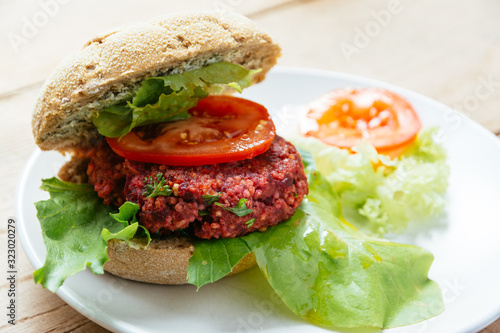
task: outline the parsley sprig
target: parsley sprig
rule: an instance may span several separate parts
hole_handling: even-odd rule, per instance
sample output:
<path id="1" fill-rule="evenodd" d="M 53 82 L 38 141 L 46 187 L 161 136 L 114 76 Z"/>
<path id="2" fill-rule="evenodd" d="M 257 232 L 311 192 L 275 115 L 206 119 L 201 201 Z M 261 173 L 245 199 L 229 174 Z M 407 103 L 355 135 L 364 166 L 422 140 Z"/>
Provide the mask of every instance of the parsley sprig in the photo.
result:
<path id="1" fill-rule="evenodd" d="M 214 205 L 216 205 L 223 208 L 223 209 L 228 211 L 234 214 L 239 217 L 242 217 L 247 215 L 253 212 L 253 210 L 248 208 L 247 207 L 245 203 L 248 200 L 243 198 L 238 201 L 238 203 L 236 207 L 226 207 L 222 204 L 218 202 L 215 202 Z"/>
<path id="2" fill-rule="evenodd" d="M 247 227 L 247 229 L 253 226 L 254 222 L 255 222 L 256 218 L 254 218 L 252 219 L 247 221 L 245 224 Z"/>
<path id="3" fill-rule="evenodd" d="M 220 193 L 216 195 L 202 195 L 202 197 L 207 204 L 207 205 L 211 205 L 218 201 L 221 197 L 221 195 Z"/>
<path id="4" fill-rule="evenodd" d="M 142 183 L 147 183 L 145 186 L 145 191 L 141 194 L 147 198 L 152 198 L 158 196 L 171 196 L 172 191 L 169 185 L 165 185 L 166 181 L 162 173 L 159 171 L 154 179 L 153 176 L 146 177 Z M 150 183 L 153 182 L 153 184 Z"/>

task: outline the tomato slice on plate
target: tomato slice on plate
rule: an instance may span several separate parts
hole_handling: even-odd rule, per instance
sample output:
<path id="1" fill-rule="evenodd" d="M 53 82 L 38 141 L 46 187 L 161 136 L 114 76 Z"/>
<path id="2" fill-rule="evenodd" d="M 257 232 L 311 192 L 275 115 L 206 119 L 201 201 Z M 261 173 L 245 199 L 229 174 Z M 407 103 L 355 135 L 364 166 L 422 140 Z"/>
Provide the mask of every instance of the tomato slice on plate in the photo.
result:
<path id="1" fill-rule="evenodd" d="M 252 101 L 231 96 L 210 96 L 199 101 L 196 107 L 189 110 L 191 117 L 187 119 L 168 122 L 140 127 L 133 130 L 120 139 L 116 138 L 106 138 L 112 149 L 119 155 L 125 158 L 138 161 L 178 166 L 192 166 L 228 162 L 249 159 L 266 151 L 273 141 L 275 134 L 275 127 L 265 107 Z"/>
<path id="2" fill-rule="evenodd" d="M 300 128 L 302 135 L 315 137 L 328 144 L 342 148 L 351 148 L 365 140 L 374 146 L 379 153 L 387 153 L 393 157 L 395 151 L 400 151 L 414 140 L 422 126 L 418 115 L 409 103 L 402 97 L 388 90 L 377 88 L 349 89 L 332 90 L 321 96 L 312 103 Z"/>

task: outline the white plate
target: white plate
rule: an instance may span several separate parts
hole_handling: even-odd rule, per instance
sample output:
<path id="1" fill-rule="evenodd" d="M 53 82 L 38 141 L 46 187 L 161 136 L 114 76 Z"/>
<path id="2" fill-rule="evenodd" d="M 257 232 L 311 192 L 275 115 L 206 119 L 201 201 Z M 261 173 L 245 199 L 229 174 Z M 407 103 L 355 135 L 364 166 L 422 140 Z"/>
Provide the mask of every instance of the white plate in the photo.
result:
<path id="1" fill-rule="evenodd" d="M 334 88 L 374 86 L 393 90 L 406 97 L 419 113 L 425 126 L 441 126 L 441 139 L 448 152 L 451 174 L 446 219 L 428 229 L 411 231 L 395 239 L 421 246 L 431 251 L 436 256 L 429 276 L 441 285 L 446 309 L 441 315 L 419 324 L 391 330 L 389 332 L 466 332 L 477 331 L 495 320 L 500 313 L 500 140 L 477 124 L 445 106 L 415 93 L 380 82 L 338 73 L 304 69 L 279 68 L 272 71 L 264 82 L 248 89 L 244 96 L 267 106 L 274 115 L 278 128 L 282 130 L 294 126 L 296 111 L 322 93 Z M 103 276 L 94 275 L 87 270 L 67 279 L 57 293 L 65 301 L 88 318 L 113 331 L 134 332 L 192 331 L 215 332 L 246 332 L 255 331 L 280 332 L 327 331 L 322 328 L 310 325 L 289 311 L 279 300 L 258 270 L 254 269 L 204 287 L 197 292 L 195 286 L 158 286 L 127 281 L 107 274 Z M 27 163 L 16 194 L 16 208 L 22 245 L 35 269 L 41 267 L 46 256 L 33 202 L 48 198 L 47 194 L 39 189 L 40 179 L 55 176 L 65 158 L 54 152 L 35 151 Z"/>

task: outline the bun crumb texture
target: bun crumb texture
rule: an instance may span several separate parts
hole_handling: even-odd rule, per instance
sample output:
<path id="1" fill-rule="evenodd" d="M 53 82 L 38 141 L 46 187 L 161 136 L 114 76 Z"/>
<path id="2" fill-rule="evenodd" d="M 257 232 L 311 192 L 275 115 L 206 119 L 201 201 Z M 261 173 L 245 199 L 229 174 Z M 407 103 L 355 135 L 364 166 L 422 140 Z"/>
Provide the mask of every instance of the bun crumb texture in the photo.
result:
<path id="1" fill-rule="evenodd" d="M 227 12 L 214 12 L 212 13 L 194 13 L 157 18 L 145 23 L 137 24 L 103 34 L 92 39 L 85 44 L 84 48 L 61 63 L 46 81 L 40 92 L 35 108 L 32 120 L 32 128 L 36 143 L 43 150 L 57 150 L 65 152 L 89 148 L 98 140 L 99 135 L 92 122 L 93 114 L 108 106 L 131 97 L 142 81 L 148 77 L 179 73 L 200 68 L 212 63 L 226 61 L 238 64 L 248 69 L 262 69 L 252 77 L 253 84 L 262 81 L 269 70 L 275 63 L 280 54 L 280 48 L 267 34 L 260 30 L 248 19 L 238 14 Z"/>

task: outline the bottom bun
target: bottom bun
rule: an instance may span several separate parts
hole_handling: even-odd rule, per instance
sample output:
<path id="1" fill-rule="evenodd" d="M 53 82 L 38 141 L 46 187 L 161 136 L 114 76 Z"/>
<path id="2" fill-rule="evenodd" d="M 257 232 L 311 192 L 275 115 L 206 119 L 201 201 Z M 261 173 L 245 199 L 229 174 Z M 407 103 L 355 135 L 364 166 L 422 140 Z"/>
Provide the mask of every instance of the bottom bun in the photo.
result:
<path id="1" fill-rule="evenodd" d="M 117 240 L 109 240 L 107 250 L 109 260 L 105 263 L 104 268 L 107 272 L 126 279 L 150 283 L 178 285 L 179 284 L 187 284 L 187 268 L 191 257 L 194 251 L 194 247 L 188 238 L 183 238 L 174 237 L 162 240 L 152 240 L 148 247 L 144 239 L 131 239 L 128 246 L 125 241 Z M 254 253 L 250 253 L 243 258 L 233 269 L 229 275 L 236 274 L 254 266 L 256 263 Z"/>

